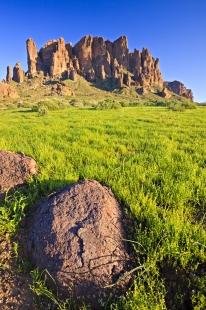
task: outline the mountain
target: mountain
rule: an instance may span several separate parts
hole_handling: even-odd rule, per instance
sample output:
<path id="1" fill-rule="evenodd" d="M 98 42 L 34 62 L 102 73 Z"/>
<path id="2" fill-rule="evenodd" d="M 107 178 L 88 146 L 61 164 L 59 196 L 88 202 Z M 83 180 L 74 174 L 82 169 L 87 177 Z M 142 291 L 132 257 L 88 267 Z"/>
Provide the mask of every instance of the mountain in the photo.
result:
<path id="1" fill-rule="evenodd" d="M 137 93 L 141 95 L 151 91 L 157 93 L 161 96 L 167 98 L 171 96 L 170 92 L 187 98 L 193 101 L 193 96 L 192 91 L 186 88 L 182 83 L 177 81 L 171 82 L 164 82 L 162 74 L 159 67 L 159 59 L 152 56 L 148 49 L 144 48 L 140 51 L 136 49 L 131 52 L 128 48 L 128 41 L 126 36 L 122 36 L 113 42 L 100 37 L 93 37 L 88 34 L 73 46 L 62 38 L 48 41 L 42 48 L 38 49 L 34 40 L 30 38 L 26 42 L 28 69 L 29 70 L 25 73 L 18 62 L 13 68 L 8 65 L 6 80 L 9 84 L 12 80 L 18 83 L 22 83 L 26 79 L 32 80 L 34 78 L 40 76 L 47 78 L 64 80 L 68 79 L 75 80 L 77 76 L 81 76 L 89 82 L 93 83 L 98 87 L 106 90 L 110 90 L 134 87 Z"/>

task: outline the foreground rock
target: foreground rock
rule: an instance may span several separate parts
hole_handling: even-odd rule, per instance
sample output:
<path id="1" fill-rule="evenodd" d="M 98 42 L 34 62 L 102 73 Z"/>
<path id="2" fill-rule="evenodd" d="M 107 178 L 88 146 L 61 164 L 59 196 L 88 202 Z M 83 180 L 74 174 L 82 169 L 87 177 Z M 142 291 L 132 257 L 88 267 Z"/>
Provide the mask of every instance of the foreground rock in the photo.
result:
<path id="1" fill-rule="evenodd" d="M 31 158 L 21 154 L 17 154 L 10 152 L 4 151 L 0 151 L 0 196 L 5 192 L 11 189 L 21 185 L 25 183 L 28 179 L 28 178 L 37 173 L 37 166 L 35 161 Z"/>
<path id="2" fill-rule="evenodd" d="M 114 284 L 116 281 L 122 285 L 117 284 L 115 288 L 122 286 L 124 281 L 117 281 L 124 273 L 128 267 L 129 256 L 123 241 L 124 235 L 122 220 L 122 215 L 118 203 L 109 189 L 94 181 L 87 180 L 82 182 L 75 184 L 52 196 L 36 208 L 27 223 L 26 240 L 26 253 L 34 264 L 42 269 L 47 269 L 57 282 L 60 290 L 77 298 L 84 298 L 96 305 L 99 296 L 103 296 L 107 291 L 106 286 Z"/>
<path id="3" fill-rule="evenodd" d="M 193 101 L 194 97 L 193 99 L 193 94 L 191 89 L 187 89 L 185 85 L 179 81 L 174 81 L 172 82 L 165 82 L 166 87 L 171 91 L 176 94 L 180 96 L 184 97 Z"/>

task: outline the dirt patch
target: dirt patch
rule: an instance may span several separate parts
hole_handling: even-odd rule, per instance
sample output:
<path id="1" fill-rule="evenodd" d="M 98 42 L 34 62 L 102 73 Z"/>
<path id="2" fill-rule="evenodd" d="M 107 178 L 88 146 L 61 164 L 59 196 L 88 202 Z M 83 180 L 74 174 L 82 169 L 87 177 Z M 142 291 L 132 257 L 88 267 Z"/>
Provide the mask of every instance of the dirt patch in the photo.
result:
<path id="1" fill-rule="evenodd" d="M 94 181 L 86 180 L 69 187 L 47 199 L 38 206 L 28 218 L 26 224 L 26 230 L 25 234 L 26 238 L 24 247 L 27 255 L 35 265 L 43 269 L 47 269 L 57 282 L 59 290 L 77 299 L 84 299 L 88 300 L 94 304 L 97 304 L 98 297 L 102 297 L 107 293 L 124 287 L 129 279 L 120 280 L 127 269 L 130 262 L 130 258 L 124 240 L 124 231 L 122 221 L 122 214 L 118 203 L 109 189 Z M 110 288 L 115 284 L 115 290 Z"/>
<path id="2" fill-rule="evenodd" d="M 35 160 L 29 157 L 22 154 L 17 154 L 10 152 L 4 151 L 0 151 L 0 197 L 1 197 L 3 193 L 18 186 L 23 185 L 28 179 L 28 178 L 37 173 L 37 166 Z"/>
<path id="3" fill-rule="evenodd" d="M 5 238 L 0 240 L 0 310 L 10 310 L 12 309 L 17 310 L 36 309 L 34 303 L 33 296 L 29 287 L 30 279 L 27 275 L 17 272 L 14 260 L 12 256 L 12 246 L 10 240 L 4 237 Z"/>

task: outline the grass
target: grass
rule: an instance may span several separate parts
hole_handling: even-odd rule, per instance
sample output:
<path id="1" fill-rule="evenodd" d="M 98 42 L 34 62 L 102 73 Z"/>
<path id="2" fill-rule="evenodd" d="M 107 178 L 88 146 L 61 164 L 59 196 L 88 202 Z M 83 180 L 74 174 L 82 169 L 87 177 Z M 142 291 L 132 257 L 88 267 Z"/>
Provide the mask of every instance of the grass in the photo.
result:
<path id="1" fill-rule="evenodd" d="M 37 179 L 30 182 L 26 190 L 2 204 L 0 210 L 0 231 L 2 235 L 6 233 L 14 234 L 28 208 L 42 197 L 60 188 L 66 184 L 75 182 L 80 178 L 95 179 L 111 187 L 117 198 L 121 200 L 126 210 L 133 219 L 132 236 L 132 243 L 136 252 L 136 265 L 140 267 L 136 275 L 133 286 L 127 295 L 109 303 L 104 307 L 111 309 L 187 309 L 187 304 L 196 310 L 206 309 L 206 284 L 205 275 L 206 253 L 206 233 L 205 229 L 206 219 L 206 109 L 202 108 L 181 112 L 169 110 L 163 107 L 137 107 L 123 108 L 108 110 L 67 108 L 63 110 L 49 111 L 48 115 L 40 116 L 35 112 L 25 109 L 5 110 L 0 113 L 0 149 L 22 152 L 35 158 L 40 169 Z M 48 293 L 37 274 L 33 274 L 33 291 L 48 297 Z M 66 305 L 51 295 L 57 305 Z"/>

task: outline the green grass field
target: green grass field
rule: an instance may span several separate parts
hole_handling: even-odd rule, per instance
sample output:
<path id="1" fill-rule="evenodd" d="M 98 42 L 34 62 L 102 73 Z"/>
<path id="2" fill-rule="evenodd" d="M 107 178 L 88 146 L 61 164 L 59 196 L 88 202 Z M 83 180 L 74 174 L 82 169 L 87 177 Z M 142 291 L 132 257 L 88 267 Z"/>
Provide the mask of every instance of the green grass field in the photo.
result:
<path id="1" fill-rule="evenodd" d="M 0 149 L 13 151 L 22 152 L 35 158 L 39 167 L 39 174 L 36 180 L 31 181 L 30 188 L 30 194 L 25 194 L 25 204 L 27 208 L 42 197 L 60 188 L 66 184 L 75 182 L 80 178 L 95 179 L 111 187 L 113 191 L 133 220 L 133 226 L 128 237 L 131 241 L 136 252 L 136 265 L 139 269 L 135 275 L 134 284 L 127 295 L 107 305 L 107 309 L 191 309 L 200 310 L 206 309 L 206 228 L 206 108 L 200 108 L 176 112 L 160 107 L 133 107 L 113 110 L 78 109 L 70 108 L 54 111 L 49 111 L 48 115 L 40 116 L 36 113 L 25 109 L 5 110 L 0 112 Z M 0 230 L 2 235 L 6 233 L 15 234 L 17 226 L 24 212 L 22 207 L 10 209 L 9 203 L 2 203 L 0 210 Z"/>

